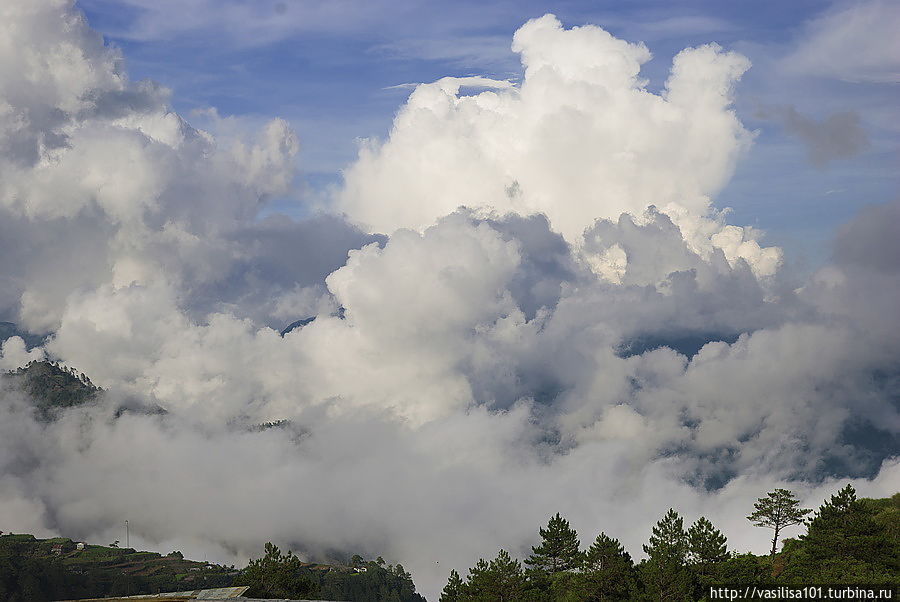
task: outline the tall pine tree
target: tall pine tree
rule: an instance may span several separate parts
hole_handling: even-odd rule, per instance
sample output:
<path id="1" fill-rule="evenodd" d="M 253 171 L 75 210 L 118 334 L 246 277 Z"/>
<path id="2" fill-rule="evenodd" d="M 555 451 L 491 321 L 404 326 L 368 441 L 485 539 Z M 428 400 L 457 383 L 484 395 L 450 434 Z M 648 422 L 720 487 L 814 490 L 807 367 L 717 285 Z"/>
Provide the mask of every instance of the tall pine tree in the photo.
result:
<path id="1" fill-rule="evenodd" d="M 558 513 L 548 521 L 547 529 L 538 529 L 542 539 L 541 545 L 532 548 L 532 554 L 524 561 L 532 570 L 550 574 L 562 571 L 572 571 L 579 567 L 581 560 L 580 544 L 575 530 L 571 528 L 568 522 Z"/>
<path id="2" fill-rule="evenodd" d="M 769 492 L 765 498 L 759 498 L 755 504 L 755 511 L 747 517 L 755 526 L 772 528 L 774 532 L 770 556 L 775 557 L 780 532 L 785 528 L 803 523 L 805 516 L 812 510 L 799 508 L 800 502 L 793 495 L 791 491 L 784 489 L 776 489 L 775 491 Z"/>
<path id="3" fill-rule="evenodd" d="M 467 602 L 514 602 L 520 600 L 525 586 L 525 578 L 521 565 L 518 560 L 514 559 L 504 550 L 500 550 L 497 557 L 489 563 L 481 559 L 470 572 L 467 581 L 461 589 L 462 595 L 459 600 Z"/>
<path id="4" fill-rule="evenodd" d="M 511 558 L 507 552 L 501 549 L 495 559 L 491 561 L 489 570 L 492 576 L 492 582 L 491 599 L 500 602 L 513 602 L 519 600 L 525 584 L 525 577 L 519 560 Z"/>
<path id="5" fill-rule="evenodd" d="M 727 549 L 727 539 L 706 517 L 701 517 L 687 530 L 688 550 L 687 560 L 694 574 L 695 590 L 695 598 L 702 599 L 708 592 L 707 588 L 718 578 L 718 570 L 724 570 L 724 564 L 731 556 Z"/>
<path id="6" fill-rule="evenodd" d="M 686 566 L 688 550 L 688 537 L 683 527 L 683 519 L 671 508 L 662 519 L 653 527 L 649 544 L 642 547 L 649 558 L 643 565 L 645 582 L 652 599 L 662 602 L 689 600 L 692 586 L 690 574 Z"/>
<path id="7" fill-rule="evenodd" d="M 489 584 L 492 577 L 489 573 L 490 569 L 490 565 L 485 559 L 479 559 L 475 565 L 469 569 L 467 578 L 462 590 L 463 595 L 461 600 L 468 602 L 472 600 L 479 600 L 485 598 L 490 587 Z"/>
<path id="8" fill-rule="evenodd" d="M 618 541 L 601 532 L 584 555 L 583 568 L 582 566 L 585 599 L 590 601 L 627 600 L 633 590 L 635 579 L 633 562 L 629 554 Z"/>
<path id="9" fill-rule="evenodd" d="M 727 537 L 713 526 L 711 522 L 704 517 L 700 517 L 689 529 L 687 533 L 688 541 L 688 559 L 702 577 L 708 575 L 710 567 L 715 564 L 727 560 L 730 556 L 727 550 Z"/>
<path id="10" fill-rule="evenodd" d="M 443 588 L 439 602 L 463 602 L 463 592 L 464 584 L 457 571 L 454 568 L 451 572 L 447 585 Z"/>

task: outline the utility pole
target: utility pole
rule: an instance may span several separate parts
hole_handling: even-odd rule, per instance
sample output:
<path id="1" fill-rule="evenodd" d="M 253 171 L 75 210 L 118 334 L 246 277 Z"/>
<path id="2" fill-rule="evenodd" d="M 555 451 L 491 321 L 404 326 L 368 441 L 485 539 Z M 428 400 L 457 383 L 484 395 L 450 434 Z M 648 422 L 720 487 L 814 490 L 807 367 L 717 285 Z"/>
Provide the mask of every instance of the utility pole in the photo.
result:
<path id="1" fill-rule="evenodd" d="M 130 548 L 129 535 L 129 524 L 127 519 L 125 520 L 126 536 L 126 548 Z"/>

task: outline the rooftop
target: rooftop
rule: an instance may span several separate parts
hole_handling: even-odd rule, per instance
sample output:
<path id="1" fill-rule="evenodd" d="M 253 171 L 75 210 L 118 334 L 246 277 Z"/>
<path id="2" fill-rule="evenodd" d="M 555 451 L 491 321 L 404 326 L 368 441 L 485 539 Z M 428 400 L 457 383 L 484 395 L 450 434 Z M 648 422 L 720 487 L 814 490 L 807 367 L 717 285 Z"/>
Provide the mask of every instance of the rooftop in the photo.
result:
<path id="1" fill-rule="evenodd" d="M 67 601 L 63 602 L 114 602 L 118 601 L 127 602 L 147 601 L 152 602 L 180 602 L 224 600 L 232 600 L 238 602 L 313 602 L 304 600 L 270 599 L 266 600 L 255 598 L 249 598 L 241 596 L 250 588 L 246 586 L 234 587 L 200 590 L 185 591 L 112 598 L 97 598 Z"/>

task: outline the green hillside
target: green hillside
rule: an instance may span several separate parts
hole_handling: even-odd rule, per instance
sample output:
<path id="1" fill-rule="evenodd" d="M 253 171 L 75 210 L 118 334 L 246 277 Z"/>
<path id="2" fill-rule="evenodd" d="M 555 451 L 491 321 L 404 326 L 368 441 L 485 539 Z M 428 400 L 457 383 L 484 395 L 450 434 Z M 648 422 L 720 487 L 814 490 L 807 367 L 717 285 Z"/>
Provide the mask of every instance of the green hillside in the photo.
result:
<path id="1" fill-rule="evenodd" d="M 102 394 L 102 389 L 94 385 L 87 376 L 71 368 L 67 368 L 56 363 L 45 361 L 33 361 L 25 366 L 13 371 L 0 374 L 0 378 L 8 385 L 20 389 L 32 399 L 41 420 L 51 420 L 59 409 L 80 405 L 97 399 Z"/>
<path id="2" fill-rule="evenodd" d="M 0 537 L 0 600 L 15 601 L 32 601 L 112 595 L 125 595 L 228 586 L 238 572 L 233 568 L 182 559 L 180 554 L 175 553 L 165 556 L 151 552 L 139 552 L 132 549 L 94 545 L 88 545 L 82 550 L 77 549 L 75 541 L 65 538 L 39 539 L 27 534 L 5 534 Z"/>
<path id="3" fill-rule="evenodd" d="M 285 555 L 269 543 L 266 547 L 267 554 L 243 569 L 184 559 L 179 551 L 166 555 L 110 546 L 86 545 L 81 550 L 75 541 L 65 538 L 39 539 L 27 534 L 2 534 L 0 538 L 0 600 L 7 602 L 40 602 L 53 600 L 121 596 L 245 585 L 250 585 L 252 595 L 262 598 L 294 596 L 309 599 L 345 600 L 352 602 L 425 602 L 416 592 L 411 577 L 400 565 L 393 566 L 373 561 L 367 563 L 357 556 L 350 565 L 335 565 L 301 562 L 293 553 Z"/>

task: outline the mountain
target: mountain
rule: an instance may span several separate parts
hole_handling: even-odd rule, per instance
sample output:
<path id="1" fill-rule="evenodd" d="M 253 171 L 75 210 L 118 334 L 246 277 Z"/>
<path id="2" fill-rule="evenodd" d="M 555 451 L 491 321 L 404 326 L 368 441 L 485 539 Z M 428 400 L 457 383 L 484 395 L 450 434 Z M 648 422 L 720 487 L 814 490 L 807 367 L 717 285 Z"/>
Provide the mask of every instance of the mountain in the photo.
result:
<path id="1" fill-rule="evenodd" d="M 311 317 L 294 321 L 282 330 L 280 332 L 280 336 L 282 337 L 296 329 L 301 328 L 316 320 L 316 316 Z"/>
<path id="2" fill-rule="evenodd" d="M 53 362 L 43 361 L 34 361 L 16 370 L 0 374 L 0 382 L 21 390 L 33 400 L 39 416 L 43 420 L 51 420 L 59 409 L 81 405 L 98 399 L 104 390 L 93 384 L 87 376 L 71 368 L 65 367 Z"/>
<path id="3" fill-rule="evenodd" d="M 317 316 L 313 316 L 294 321 L 290 324 L 280 331 L 280 336 L 283 337 L 294 330 L 301 328 L 315 321 Z M 345 307 L 340 307 L 331 315 L 340 319 L 345 319 Z"/>

